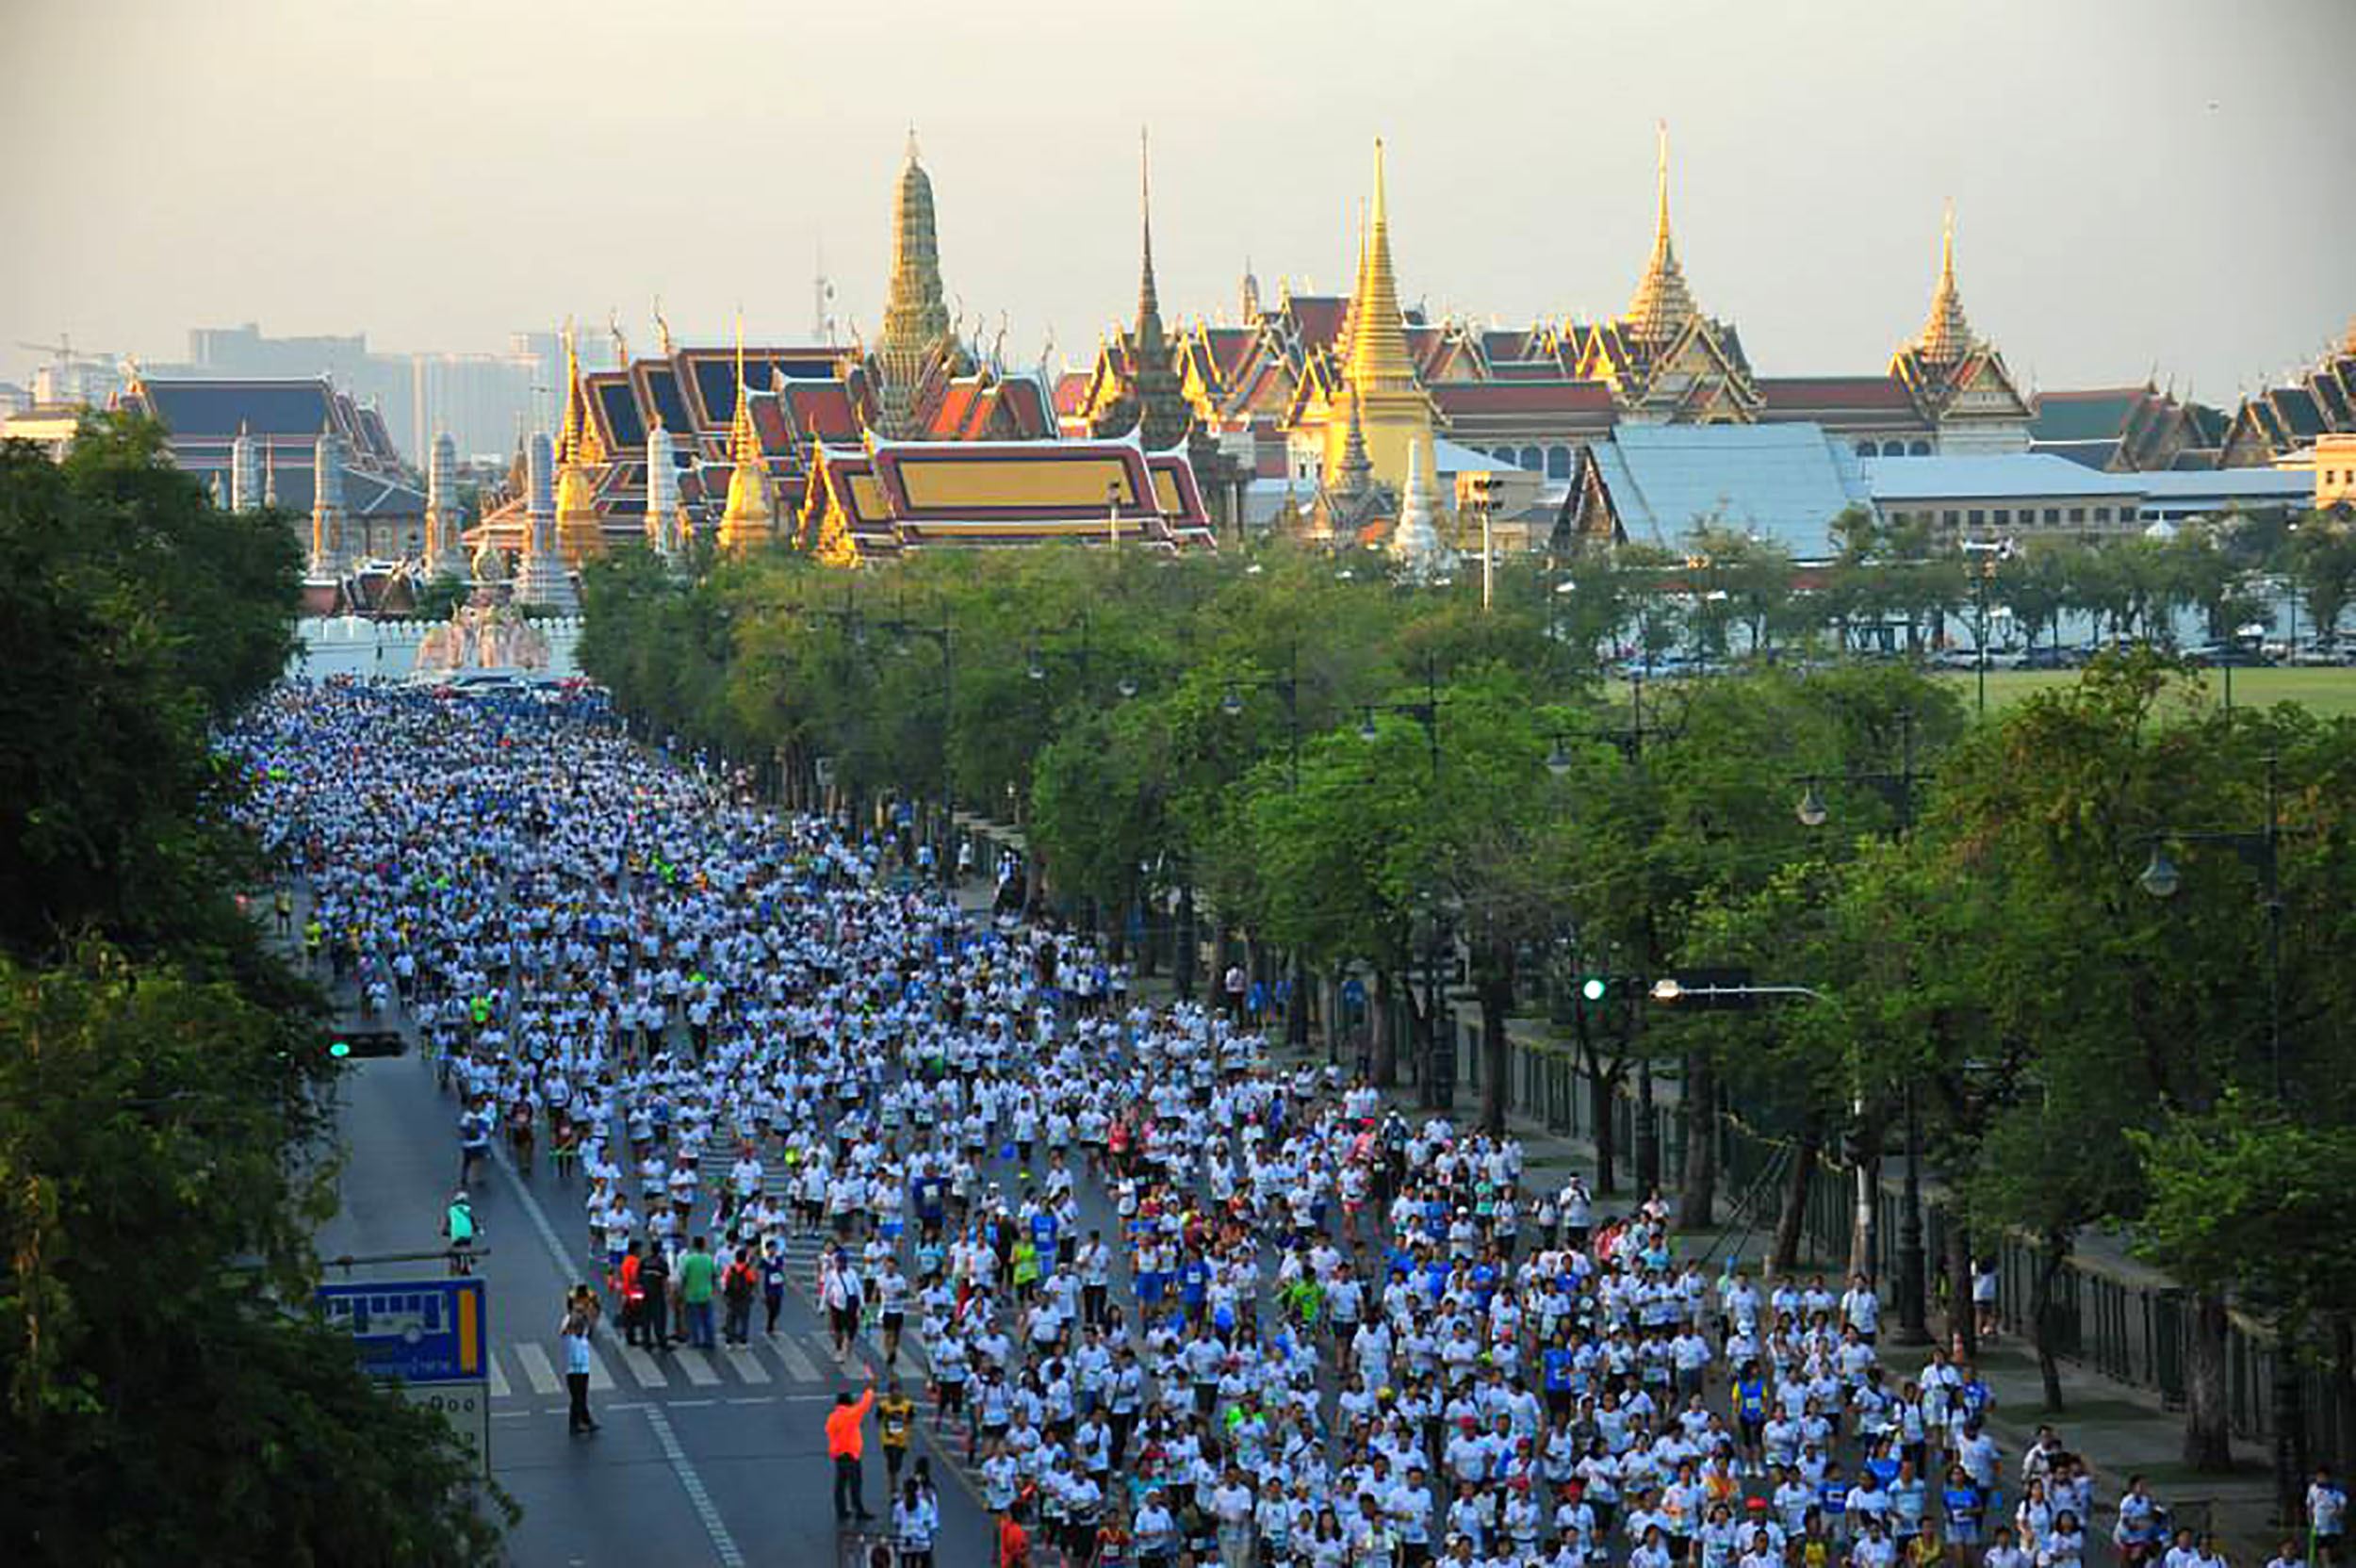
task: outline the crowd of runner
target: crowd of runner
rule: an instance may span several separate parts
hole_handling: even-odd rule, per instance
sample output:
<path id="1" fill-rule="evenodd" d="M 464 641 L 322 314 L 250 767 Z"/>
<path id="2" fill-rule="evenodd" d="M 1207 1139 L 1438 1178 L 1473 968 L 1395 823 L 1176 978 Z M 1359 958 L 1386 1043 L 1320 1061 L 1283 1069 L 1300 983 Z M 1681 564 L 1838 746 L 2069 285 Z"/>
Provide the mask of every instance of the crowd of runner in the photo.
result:
<path id="1" fill-rule="evenodd" d="M 608 1317 L 657 1354 L 774 1333 L 788 1287 L 810 1293 L 843 1358 L 872 1351 L 900 1561 L 929 1565 L 940 1503 L 924 1461 L 904 1466 L 923 1389 L 940 1454 L 963 1468 L 986 1506 L 1084 1565 L 1362 1568 L 1438 1562 L 1492 1568 L 2070 1567 L 2093 1558 L 2222 1568 L 2215 1546 L 2170 1524 L 2140 1482 L 2099 1506 L 2090 1470 L 2050 1433 L 2008 1455 L 1988 1430 L 1988 1385 L 1942 1350 L 1906 1376 L 1881 1362 L 1882 1305 L 1866 1281 L 1760 1280 L 1681 1255 L 1659 1201 L 1607 1218 L 1579 1182 L 1532 1184 L 1519 1145 L 1400 1112 L 1328 1068 L 1277 1066 L 1244 1020 L 1190 1004 L 1133 1005 L 1104 956 L 1047 927 L 965 910 L 956 890 L 901 869 L 887 841 L 745 803 L 733 784 L 628 743 L 591 703 L 470 702 L 385 687 L 291 686 L 228 739 L 254 773 L 253 819 L 312 896 L 304 941 L 371 1005 L 413 1015 L 459 1102 L 461 1187 L 496 1139 L 577 1181 Z M 813 1276 L 790 1278 L 788 1246 L 814 1234 L 826 1242 Z M 585 1348 L 598 1303 L 574 1299 L 565 1336 Z"/>

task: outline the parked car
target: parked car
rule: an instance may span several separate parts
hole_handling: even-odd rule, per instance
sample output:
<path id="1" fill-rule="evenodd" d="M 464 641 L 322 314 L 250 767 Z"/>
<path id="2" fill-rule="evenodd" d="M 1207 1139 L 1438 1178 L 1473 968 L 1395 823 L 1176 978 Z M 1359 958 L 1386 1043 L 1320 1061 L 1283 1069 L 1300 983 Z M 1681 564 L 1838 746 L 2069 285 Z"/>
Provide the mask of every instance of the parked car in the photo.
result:
<path id="1" fill-rule="evenodd" d="M 2189 650 L 2188 656 L 2195 664 L 2201 667 L 2271 667 L 2276 662 L 2260 647 L 2245 643 L 2225 642 L 2205 644 Z"/>

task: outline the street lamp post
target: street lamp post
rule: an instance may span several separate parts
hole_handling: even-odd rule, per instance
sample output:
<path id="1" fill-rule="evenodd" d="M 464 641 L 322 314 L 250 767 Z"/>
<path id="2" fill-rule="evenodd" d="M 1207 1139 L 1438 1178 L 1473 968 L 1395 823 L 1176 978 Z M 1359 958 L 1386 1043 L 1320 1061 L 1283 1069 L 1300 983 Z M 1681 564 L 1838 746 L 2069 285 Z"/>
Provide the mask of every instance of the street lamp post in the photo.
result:
<path id="1" fill-rule="evenodd" d="M 1910 1074 L 1902 1091 L 1906 1162 L 1899 1228 L 1898 1341 L 1909 1345 L 1928 1344 L 1926 1261 L 1920 1175 L 1922 1153 L 1917 1088 Z M 1799 821 L 1810 828 L 1823 825 L 1831 815 L 1818 786 L 1827 781 L 1875 786 L 1889 792 L 1897 815 L 1896 836 L 1903 841 L 1913 827 L 1917 787 L 1930 776 L 1915 766 L 1914 716 L 1909 709 L 1900 710 L 1901 766 L 1895 771 L 1857 771 L 1836 776 L 1802 776 L 1806 790 L 1795 810 Z M 1861 1161 L 1859 1199 L 1860 1235 L 1871 1235 L 1872 1194 L 1864 1180 Z M 1986 651 L 1984 644 L 1979 658 L 1984 704 Z M 1857 1112 L 1862 1116 L 1862 1094 L 1860 1086 Z M 1870 1247 L 1863 1261 L 1873 1262 Z"/>
<path id="2" fill-rule="evenodd" d="M 2281 820 L 2279 757 L 2269 753 L 2264 760 L 2266 821 L 2262 829 L 2237 832 L 2165 830 L 2151 835 L 2151 856 L 2136 880 L 2145 893 L 2161 900 L 2172 898 L 2182 886 L 2182 874 L 2168 851 L 2169 841 L 2220 843 L 2232 848 L 2259 874 L 2266 928 L 2268 1071 L 2277 1103 L 2283 1102 L 2285 1090 L 2282 998 L 2282 949 L 2285 912 L 2280 886 L 2280 848 L 2286 830 Z M 2284 1521 L 2298 1519 L 2306 1470 L 2304 1396 L 2296 1358 L 2278 1346 L 2270 1392 L 2276 1485 Z"/>
<path id="3" fill-rule="evenodd" d="M 1369 744 L 1380 737 L 1375 716 L 1379 711 L 1413 718 L 1425 731 L 1432 777 L 1435 790 L 1440 776 L 1439 710 L 1435 666 L 1428 660 L 1425 666 L 1425 701 L 1365 705 L 1363 720 L 1357 734 Z M 1436 949 L 1427 949 L 1427 977 L 1429 984 L 1424 1069 L 1421 1080 L 1427 1105 L 1432 1104 L 1437 1089 L 1444 1086 L 1448 1092 L 1448 1102 L 1433 1107 L 1445 1109 L 1452 1101 L 1453 1060 L 1452 1044 L 1442 1037 L 1439 1026 L 1440 991 L 1436 976 Z M 1448 1053 L 1444 1067 L 1443 1053 Z"/>
<path id="4" fill-rule="evenodd" d="M 1266 677 L 1228 684 L 1220 702 L 1220 710 L 1230 718 L 1239 717 L 1245 709 L 1245 691 L 1270 691 L 1279 698 L 1286 721 L 1289 748 L 1289 789 L 1299 793 L 1301 730 L 1299 708 L 1299 678 L 1298 643 L 1291 645 L 1286 676 Z M 1297 949 L 1293 955 L 1286 1016 L 1286 1037 L 1289 1044 L 1300 1048 L 1307 1045 L 1309 1031 L 1306 963 Z M 1327 1065 L 1335 1065 L 1336 1044 L 1332 1020 L 1327 1021 Z"/>

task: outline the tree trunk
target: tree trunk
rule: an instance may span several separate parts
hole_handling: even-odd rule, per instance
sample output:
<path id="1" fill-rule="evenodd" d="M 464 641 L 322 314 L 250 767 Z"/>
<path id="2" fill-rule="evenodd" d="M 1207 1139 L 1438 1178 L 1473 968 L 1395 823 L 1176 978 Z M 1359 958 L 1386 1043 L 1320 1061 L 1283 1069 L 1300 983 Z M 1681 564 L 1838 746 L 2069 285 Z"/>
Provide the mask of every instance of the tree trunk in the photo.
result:
<path id="1" fill-rule="evenodd" d="M 1637 1064 L 1638 1086 L 1635 1124 L 1635 1185 L 1641 1201 L 1651 1199 L 1661 1183 L 1661 1161 L 1659 1130 L 1656 1119 L 1653 1076 L 1649 1058 L 1640 1057 Z"/>
<path id="2" fill-rule="evenodd" d="M 1803 1134 L 1794 1150 L 1775 1232 L 1768 1273 L 1788 1276 L 1797 1267 L 1808 1203 L 1820 1151 L 1821 1135 L 1812 1124 Z"/>
<path id="3" fill-rule="evenodd" d="M 1396 1028 L 1393 978 L 1387 968 L 1376 971 L 1369 1023 L 1372 1033 L 1372 1084 L 1379 1087 L 1396 1086 L 1399 1045 Z"/>
<path id="4" fill-rule="evenodd" d="M 1481 1126 L 1491 1136 L 1502 1136 L 1510 1093 L 1510 1045 L 1507 1026 L 1513 995 L 1513 954 L 1510 948 L 1492 945 L 1480 968 L 1476 990 L 1482 1011 L 1481 1044 Z"/>
<path id="5" fill-rule="evenodd" d="M 1685 1152 L 1677 1226 L 1680 1232 L 1708 1230 L 1713 1226 L 1717 1173 L 1717 1153 L 1714 1066 L 1706 1051 L 1688 1052 L 1685 1060 L 1685 1095 L 1680 1107 L 1685 1132 Z"/>
<path id="6" fill-rule="evenodd" d="M 2232 1465 L 2226 1367 L 2227 1307 L 2221 1295 L 2198 1291 L 2192 1296 L 2186 1362 L 2187 1407 L 2183 1453 L 2184 1462 L 2197 1473 L 2215 1474 L 2230 1471 Z"/>
<path id="7" fill-rule="evenodd" d="M 2032 1286 L 2030 1307 L 2030 1328 L 2042 1387 L 2044 1412 L 2058 1414 L 2065 1407 L 2053 1341 L 2055 1326 L 2054 1285 L 2067 1260 L 2067 1237 L 2049 1233 L 2043 1240 Z"/>
<path id="8" fill-rule="evenodd" d="M 1970 1228 L 1950 1211 L 1945 1235 L 1945 1271 L 1947 1282 L 1947 1320 L 1951 1350 L 1958 1359 L 1968 1361 L 1977 1359 L 1976 1312 L 1972 1298 L 1972 1255 Z"/>
<path id="9" fill-rule="evenodd" d="M 1876 1124 L 1865 1141 L 1857 1168 L 1852 1172 L 1852 1223 L 1848 1272 L 1880 1283 L 1878 1232 L 1881 1157 L 1879 1152 L 1880 1130 Z"/>
<path id="10" fill-rule="evenodd" d="M 1616 1195 L 1617 1139 L 1613 1100 L 1615 1076 L 1607 1070 L 1591 1037 L 1586 1008 L 1582 1005 L 1576 1010 L 1575 1022 L 1580 1062 L 1588 1086 L 1595 1152 L 1595 1196 L 1605 1197 Z"/>
<path id="11" fill-rule="evenodd" d="M 1199 958 L 1194 893 L 1190 881 L 1181 886 L 1175 942 L 1171 965 L 1176 995 L 1179 1001 L 1193 1001 Z"/>

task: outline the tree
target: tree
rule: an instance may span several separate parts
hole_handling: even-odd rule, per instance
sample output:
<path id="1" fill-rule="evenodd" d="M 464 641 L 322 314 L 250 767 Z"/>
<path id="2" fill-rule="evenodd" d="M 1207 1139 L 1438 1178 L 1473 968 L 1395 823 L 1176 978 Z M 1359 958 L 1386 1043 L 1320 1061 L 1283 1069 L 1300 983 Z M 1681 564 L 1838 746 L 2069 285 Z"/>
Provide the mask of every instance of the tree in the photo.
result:
<path id="1" fill-rule="evenodd" d="M 2317 641 L 2331 638 L 2356 589 L 2356 524 L 2352 524 L 2345 505 L 2331 512 L 2311 511 L 2297 522 L 2287 550 L 2287 567 L 2308 612 Z"/>
<path id="2" fill-rule="evenodd" d="M 19 1550 L 46 1562 L 218 1559 L 226 1541 L 253 1560 L 384 1564 L 479 1560 L 496 1541 L 490 1522 L 472 1506 L 467 1465 L 440 1417 L 374 1388 L 356 1366 L 350 1346 L 303 1315 L 315 1268 L 308 1228 L 333 1202 L 321 1163 L 298 1181 L 281 1151 L 324 1134 L 333 1103 L 319 1094 L 318 1034 L 306 1016 L 256 1004 L 227 981 L 192 981 L 168 966 L 133 967 L 115 950 L 94 944 L 47 973 L 0 959 L 0 1220 L 11 1264 L 0 1299 L 8 1420 L 0 1454 L 0 1511 Z"/>
<path id="3" fill-rule="evenodd" d="M 497 1544 L 449 1429 L 363 1378 L 350 1347 L 307 1314 L 332 1102 L 318 993 L 270 956 L 230 896 L 261 864 L 228 815 L 254 761 L 213 756 L 207 736 L 278 676 L 291 648 L 298 556 L 285 518 L 223 513 L 166 459 L 155 426 L 114 417 L 89 422 L 62 466 L 18 443 L 0 448 L 0 646 L 12 664 L 0 726 L 0 1375 L 8 1413 L 0 1434 L 0 1530 L 20 1554 L 41 1561 L 135 1561 L 242 1557 L 300 1562 L 451 1562 L 482 1560 Z"/>

